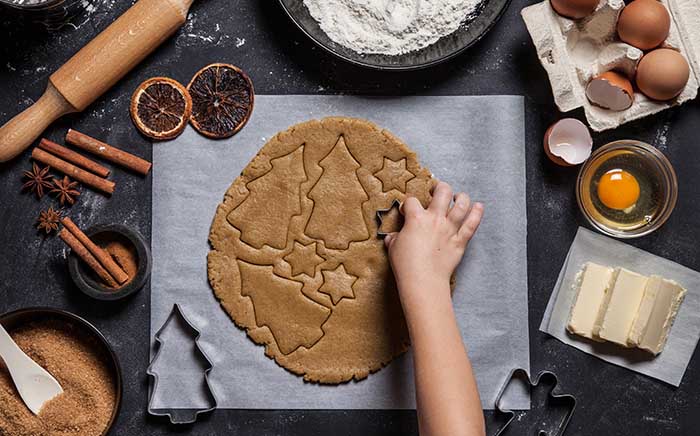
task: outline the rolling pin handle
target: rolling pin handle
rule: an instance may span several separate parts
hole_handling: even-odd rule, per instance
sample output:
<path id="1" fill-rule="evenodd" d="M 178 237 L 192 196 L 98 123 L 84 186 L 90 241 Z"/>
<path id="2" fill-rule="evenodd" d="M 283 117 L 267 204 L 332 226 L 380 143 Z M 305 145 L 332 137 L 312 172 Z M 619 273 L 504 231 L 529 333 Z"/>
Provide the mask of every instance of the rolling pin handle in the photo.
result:
<path id="1" fill-rule="evenodd" d="M 6 162 L 17 156 L 34 142 L 50 124 L 63 115 L 77 111 L 70 104 L 56 89 L 50 81 L 46 90 L 40 99 L 31 106 L 13 118 L 0 128 L 0 162 Z"/>

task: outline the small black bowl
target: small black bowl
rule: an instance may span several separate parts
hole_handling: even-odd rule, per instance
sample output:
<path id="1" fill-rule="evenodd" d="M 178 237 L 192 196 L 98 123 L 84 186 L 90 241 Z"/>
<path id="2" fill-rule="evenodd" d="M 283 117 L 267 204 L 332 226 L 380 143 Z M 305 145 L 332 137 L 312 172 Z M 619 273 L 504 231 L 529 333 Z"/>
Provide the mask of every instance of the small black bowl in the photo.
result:
<path id="1" fill-rule="evenodd" d="M 138 258 L 138 267 L 136 276 L 124 286 L 116 290 L 108 287 L 101 283 L 89 267 L 75 254 L 71 253 L 68 259 L 68 263 L 70 274 L 74 282 L 81 291 L 92 298 L 105 301 L 111 301 L 123 299 L 141 290 L 151 275 L 152 261 L 149 245 L 140 233 L 118 223 L 109 225 L 99 225 L 90 228 L 84 233 L 95 241 L 106 240 L 119 240 L 134 247 Z"/>
<path id="2" fill-rule="evenodd" d="M 44 321 L 52 319 L 71 324 L 95 342 L 98 346 L 98 350 L 105 358 L 106 363 L 115 384 L 115 405 L 111 416 L 107 426 L 101 436 L 108 435 L 115 422 L 120 410 L 123 393 L 123 383 L 121 367 L 117 355 L 107 340 L 97 328 L 89 322 L 79 316 L 67 311 L 58 309 L 42 307 L 31 307 L 17 310 L 0 315 L 0 323 L 6 330 L 10 331 L 17 327 L 36 321 Z"/>

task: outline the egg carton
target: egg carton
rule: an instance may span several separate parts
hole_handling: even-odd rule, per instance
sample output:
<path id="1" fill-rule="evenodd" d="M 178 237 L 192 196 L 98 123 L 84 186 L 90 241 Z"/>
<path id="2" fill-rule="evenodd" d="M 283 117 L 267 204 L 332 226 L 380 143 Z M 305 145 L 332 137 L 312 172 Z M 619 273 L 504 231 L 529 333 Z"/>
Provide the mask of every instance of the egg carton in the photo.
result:
<path id="1" fill-rule="evenodd" d="M 572 20 L 559 15 L 553 9 L 549 0 L 539 3 L 524 8 L 521 13 L 537 51 L 540 61 L 548 75 L 557 107 L 564 113 L 583 106 L 590 127 L 598 132 L 614 128 L 625 123 L 651 115 L 693 99 L 697 96 L 700 80 L 700 0 L 661 0 L 671 14 L 671 26 L 669 36 L 661 46 L 680 51 L 688 61 L 691 72 L 688 83 L 679 96 L 667 103 L 650 99 L 635 89 L 634 104 L 625 111 L 612 111 L 591 104 L 585 94 L 586 86 L 591 79 L 604 72 L 615 69 L 633 77 L 644 51 L 618 40 L 616 29 L 617 20 L 625 4 L 623 0 L 602 0 L 593 14 L 581 20 Z"/>

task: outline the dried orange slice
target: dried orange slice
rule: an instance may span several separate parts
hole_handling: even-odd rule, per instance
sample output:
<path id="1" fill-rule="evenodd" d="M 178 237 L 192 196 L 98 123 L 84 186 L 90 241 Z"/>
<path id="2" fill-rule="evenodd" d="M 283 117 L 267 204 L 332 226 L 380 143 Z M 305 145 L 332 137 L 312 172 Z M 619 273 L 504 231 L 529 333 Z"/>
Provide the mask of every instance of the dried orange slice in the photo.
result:
<path id="1" fill-rule="evenodd" d="M 192 100 L 186 88 L 178 82 L 172 79 L 164 77 L 157 77 L 146 80 L 138 87 L 132 96 L 130 110 L 132 120 L 141 133 L 150 138 L 158 140 L 172 139 L 178 136 L 185 128 L 190 117 L 192 109 Z"/>
<path id="2" fill-rule="evenodd" d="M 216 63 L 208 66 L 197 72 L 187 87 L 193 102 L 193 109 L 190 121 L 194 128 L 205 136 L 218 139 L 230 137 L 237 133 L 247 122 L 253 110 L 254 100 L 254 89 L 250 78 L 241 70 L 235 66 L 227 64 Z"/>

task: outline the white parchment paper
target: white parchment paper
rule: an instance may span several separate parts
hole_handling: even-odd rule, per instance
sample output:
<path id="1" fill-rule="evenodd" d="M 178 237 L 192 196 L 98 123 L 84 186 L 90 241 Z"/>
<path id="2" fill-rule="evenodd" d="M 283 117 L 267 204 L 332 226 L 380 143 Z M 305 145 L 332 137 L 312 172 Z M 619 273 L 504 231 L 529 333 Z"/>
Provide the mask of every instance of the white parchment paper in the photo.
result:
<path id="1" fill-rule="evenodd" d="M 606 237 L 583 228 L 579 228 L 558 278 L 541 324 L 540 330 L 553 336 L 563 342 L 604 360 L 663 381 L 677 387 L 681 382 L 700 337 L 700 273 L 622 242 Z M 656 274 L 676 281 L 685 287 L 688 291 L 676 319 L 664 351 L 656 357 L 644 351 L 635 349 L 627 349 L 608 343 L 600 344 L 569 334 L 565 329 L 575 294 L 574 282 L 577 274 L 585 263 L 589 261 L 614 267 L 621 267 L 647 275 Z"/>
<path id="2" fill-rule="evenodd" d="M 345 96 L 262 96 L 256 96 L 254 113 L 247 126 L 231 140 L 211 141 L 189 129 L 175 141 L 154 144 L 152 245 L 153 259 L 151 317 L 152 335 L 164 323 L 174 303 L 179 303 L 188 318 L 202 331 L 201 345 L 215 365 L 210 378 L 222 408 L 268 409 L 410 409 L 415 407 L 411 355 L 406 354 L 366 380 L 332 387 L 307 383 L 280 367 L 234 325 L 217 302 L 207 280 L 208 233 L 215 211 L 228 187 L 269 138 L 292 125 L 311 119 L 337 115 L 366 118 L 393 132 L 418 153 L 420 161 L 438 177 L 486 204 L 485 219 L 458 272 L 453 302 L 477 377 L 484 408 L 492 409 L 497 392 L 513 367 L 529 368 L 524 131 L 524 102 L 520 96 L 366 98 Z M 186 383 L 161 383 L 155 398 L 155 407 L 194 408 L 201 406 L 203 397 L 185 389 Z M 172 365 L 160 361 L 164 379 L 177 381 L 180 369 L 175 358 Z M 517 409 L 529 408 L 529 398 L 525 392 L 510 397 L 507 406 Z M 191 350 L 187 335 L 179 343 L 175 334 L 168 344 L 172 349 Z"/>

